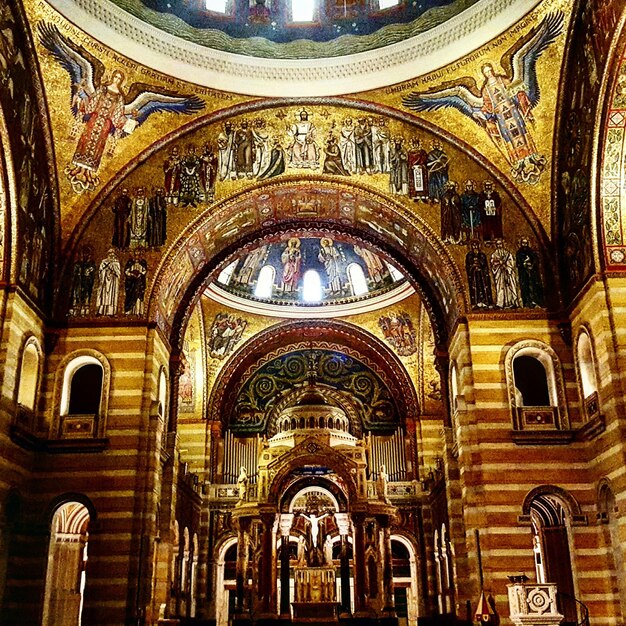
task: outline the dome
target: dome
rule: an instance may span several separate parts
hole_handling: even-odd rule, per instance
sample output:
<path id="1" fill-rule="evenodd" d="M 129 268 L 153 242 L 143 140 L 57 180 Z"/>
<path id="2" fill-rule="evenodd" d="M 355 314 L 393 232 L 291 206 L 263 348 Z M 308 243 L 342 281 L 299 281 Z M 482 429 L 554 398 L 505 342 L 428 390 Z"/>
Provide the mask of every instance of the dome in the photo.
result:
<path id="1" fill-rule="evenodd" d="M 276 434 L 268 440 L 270 447 L 292 447 L 298 443 L 307 439 L 312 436 L 321 441 L 325 442 L 331 446 L 343 445 L 354 446 L 357 439 L 351 434 L 350 420 L 343 409 L 330 403 L 319 388 L 314 383 L 310 383 L 304 387 L 304 392 L 293 405 L 284 409 L 276 419 Z"/>
<path id="2" fill-rule="evenodd" d="M 330 406 L 327 400 L 321 392 L 314 385 L 310 385 L 310 386 L 300 398 L 296 404 L 296 406 L 301 407 L 310 406 Z"/>
<path id="3" fill-rule="evenodd" d="M 233 308 L 256 313 L 283 316 L 299 310 L 304 311 L 307 317 L 353 314 L 388 306 L 415 293 L 401 271 L 368 244 L 342 235 L 320 235 L 303 232 L 292 232 L 273 237 L 234 253 L 223 265 L 207 290 L 207 296 Z"/>
<path id="4" fill-rule="evenodd" d="M 50 4 L 84 30 L 114 50 L 125 50 L 137 62 L 180 79 L 218 90 L 227 85 L 230 92 L 269 97 L 287 93 L 294 97 L 339 95 L 383 87 L 416 77 L 416 69 L 423 75 L 462 57 L 511 27 L 536 4 L 538 0 L 422 0 L 418 2 L 387 0 L 312 0 L 313 15 L 301 15 L 300 6 L 309 5 L 305 0 L 266 0 L 264 5 L 256 0 L 199 0 L 192 2 L 160 0 L 48 0 Z"/>
<path id="5" fill-rule="evenodd" d="M 218 50 L 262 58 L 314 58 L 333 57 L 368 51 L 399 42 L 427 31 L 451 19 L 479 0 L 423 0 L 419 2 L 406 2 L 402 0 L 244 0 L 200 0 L 196 2 L 171 2 L 167 0 L 113 0 L 117 5 L 143 17 L 146 21 L 178 36 Z"/>

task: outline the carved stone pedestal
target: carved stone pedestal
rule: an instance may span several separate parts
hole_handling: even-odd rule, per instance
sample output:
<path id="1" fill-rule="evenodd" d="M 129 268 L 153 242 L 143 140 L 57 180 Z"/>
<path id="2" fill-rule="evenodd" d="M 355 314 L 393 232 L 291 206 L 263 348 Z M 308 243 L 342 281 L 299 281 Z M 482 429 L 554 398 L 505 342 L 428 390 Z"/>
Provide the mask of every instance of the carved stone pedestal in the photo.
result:
<path id="1" fill-rule="evenodd" d="M 558 612 L 556 597 L 557 591 L 556 584 L 551 583 L 541 584 L 533 583 L 515 582 L 507 586 L 511 621 L 517 626 L 558 626 L 565 617 Z"/>

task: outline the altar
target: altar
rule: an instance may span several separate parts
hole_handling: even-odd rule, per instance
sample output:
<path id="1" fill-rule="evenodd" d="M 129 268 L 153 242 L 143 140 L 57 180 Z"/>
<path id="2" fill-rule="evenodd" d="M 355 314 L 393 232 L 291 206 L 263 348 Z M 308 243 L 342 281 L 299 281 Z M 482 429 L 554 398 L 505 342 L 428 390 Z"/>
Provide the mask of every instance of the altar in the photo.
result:
<path id="1" fill-rule="evenodd" d="M 295 567 L 294 572 L 294 586 L 295 598 L 292 604 L 294 622 L 309 622 L 323 620 L 327 622 L 337 621 L 338 605 L 336 598 L 336 577 L 334 567 Z"/>

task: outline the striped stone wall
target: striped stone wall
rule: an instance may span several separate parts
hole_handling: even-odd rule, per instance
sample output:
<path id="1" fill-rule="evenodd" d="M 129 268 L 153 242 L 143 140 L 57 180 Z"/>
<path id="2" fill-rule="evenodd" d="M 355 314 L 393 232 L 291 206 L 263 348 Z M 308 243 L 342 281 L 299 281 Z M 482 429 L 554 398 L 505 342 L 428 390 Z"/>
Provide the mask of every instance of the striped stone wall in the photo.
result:
<path id="1" fill-rule="evenodd" d="M 544 445 L 514 444 L 511 437 L 512 419 L 505 370 L 506 352 L 518 342 L 531 339 L 547 344 L 558 355 L 564 386 L 563 392 L 572 429 L 576 431 L 583 425 L 580 398 L 572 348 L 568 343 L 568 336 L 556 322 L 544 319 L 525 319 L 518 317 L 500 321 L 476 316 L 458 327 L 450 345 L 450 358 L 458 365 L 461 401 L 456 416 L 460 489 L 468 560 L 467 579 L 475 581 L 466 590 L 475 604 L 478 587 L 478 549 L 475 533 L 478 529 L 485 592 L 494 595 L 498 612 L 505 617 L 508 613 L 506 593 L 507 575 L 523 572 L 534 579 L 534 567 L 530 526 L 527 520 L 520 520 L 524 499 L 531 490 L 542 485 L 554 485 L 566 491 L 579 503 L 584 519 L 576 519 L 569 529 L 576 594 L 590 609 L 594 623 L 616 624 L 615 592 L 606 572 L 611 569 L 607 557 L 606 532 L 596 524 L 596 516 L 598 448 L 611 429 L 590 442 L 578 436 L 568 445 Z M 606 308 L 603 313 L 598 306 L 600 295 L 592 292 L 585 297 L 586 304 L 574 318 L 576 324 L 584 312 L 596 311 L 593 322 L 599 326 L 607 323 Z M 619 435 L 613 435 L 616 446 L 604 463 L 623 465 Z M 606 363 L 604 380 L 611 377 L 604 348 L 599 351 L 599 359 Z M 463 602 L 463 573 L 459 572 L 459 601 Z"/>
<path id="2" fill-rule="evenodd" d="M 90 624 L 120 624 L 140 612 L 150 590 L 145 588 L 151 579 L 149 544 L 145 539 L 156 536 L 156 509 L 161 497 L 159 473 L 163 420 L 159 418 L 156 405 L 160 369 L 168 366 L 168 350 L 156 331 L 143 326 L 103 327 L 73 328 L 60 332 L 54 349 L 47 360 L 41 392 L 45 415 L 51 437 L 57 434 L 59 392 L 62 367 L 68 356 L 84 349 L 98 351 L 108 360 L 111 373 L 109 398 L 104 435 L 107 441 L 103 448 L 90 452 L 66 450 L 54 453 L 37 453 L 25 488 L 30 500 L 26 515 L 25 539 L 33 548 L 27 556 L 9 564 L 6 610 L 7 623 L 24 623 L 24 609 L 31 613 L 34 624 L 37 607 L 31 598 L 40 596 L 45 560 L 48 516 L 53 502 L 79 494 L 93 505 L 97 519 L 89 528 L 89 565 L 83 619 Z M 14 331 L 5 345 L 14 350 L 17 342 Z M 36 543 L 28 536 L 36 533 L 40 539 Z M 29 600 L 27 609 L 22 603 Z"/>

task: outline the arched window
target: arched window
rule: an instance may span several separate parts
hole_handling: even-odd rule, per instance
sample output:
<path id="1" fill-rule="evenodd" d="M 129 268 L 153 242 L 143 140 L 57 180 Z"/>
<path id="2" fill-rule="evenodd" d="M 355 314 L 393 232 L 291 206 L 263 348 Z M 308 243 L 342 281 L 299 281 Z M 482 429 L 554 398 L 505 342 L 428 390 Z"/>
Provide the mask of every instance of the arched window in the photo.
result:
<path id="1" fill-rule="evenodd" d="M 584 408 L 584 413 L 589 420 L 595 417 L 599 414 L 597 373 L 591 340 L 587 331 L 583 329 L 578 336 L 577 349 L 577 361 Z"/>
<path id="2" fill-rule="evenodd" d="M 272 298 L 275 278 L 275 268 L 270 265 L 265 265 L 260 270 L 256 286 L 254 292 L 255 297 L 267 299 Z"/>
<path id="3" fill-rule="evenodd" d="M 316 0 L 291 0 L 291 13 L 292 21 L 297 22 L 313 22 L 315 18 L 317 6 Z"/>
<path id="4" fill-rule="evenodd" d="M 94 437 L 100 438 L 104 436 L 104 430 L 108 400 L 108 394 L 110 375 L 109 365 L 102 355 L 90 350 L 91 354 L 82 354 L 78 356 L 69 356 L 69 362 L 63 370 L 59 405 L 60 413 L 59 436 L 64 437 L 77 437 L 81 438 Z"/>
<path id="5" fill-rule="evenodd" d="M 58 624 L 68 624 L 80 626 L 82 613 L 86 577 L 88 526 L 90 518 L 89 511 L 85 505 L 79 502 L 67 502 L 56 510 L 52 519 L 44 598 L 42 626 L 52 626 Z"/>
<path id="6" fill-rule="evenodd" d="M 565 402 L 563 376 L 557 356 L 553 349 L 545 343 L 534 340 L 525 340 L 510 348 L 505 356 L 505 369 L 510 403 L 513 415 L 514 429 L 512 436 L 516 443 L 530 443 L 546 442 L 566 444 L 571 441 L 573 434 L 569 427 L 569 421 Z M 564 431 L 558 434 L 553 432 L 558 430 Z M 516 431 L 527 431 L 517 435 Z"/>
<path id="7" fill-rule="evenodd" d="M 208 11 L 210 11 L 222 14 L 229 14 L 230 12 L 231 0 L 205 0 L 205 6 Z"/>
<path id="8" fill-rule="evenodd" d="M 539 359 L 533 356 L 527 355 L 521 355 L 514 358 L 513 365 L 515 386 L 519 393 L 518 397 L 521 402 L 518 406 L 530 406 L 537 407 L 552 406 L 551 402 L 546 369 Z"/>
<path id="9" fill-rule="evenodd" d="M 307 270 L 304 275 L 303 280 L 303 301 L 312 303 L 322 301 L 323 293 L 322 285 L 319 273 L 315 270 Z"/>
<path id="10" fill-rule="evenodd" d="M 233 261 L 223 269 L 221 271 L 217 278 L 217 282 L 223 285 L 227 286 L 229 285 L 235 270 L 239 261 L 239 258 Z"/>
<path id="11" fill-rule="evenodd" d="M 72 375 L 70 384 L 69 403 L 67 413 L 69 415 L 93 415 L 97 414 L 99 410 L 102 391 L 103 371 L 102 367 L 100 363 L 87 363 L 77 368 Z"/>
<path id="12" fill-rule="evenodd" d="M 352 263 L 348 265 L 346 270 L 353 296 L 357 296 L 365 294 L 369 291 L 366 279 L 362 267 L 356 263 Z"/>
<path id="13" fill-rule="evenodd" d="M 167 378 L 164 370 L 162 368 L 159 375 L 158 397 L 159 409 L 159 416 L 165 420 L 167 408 Z"/>
<path id="14" fill-rule="evenodd" d="M 39 372 L 39 353 L 38 346 L 35 339 L 32 338 L 27 341 L 22 354 L 22 359 L 20 371 L 19 382 L 18 396 L 17 400 L 19 405 L 31 411 L 35 409 Z"/>
<path id="15" fill-rule="evenodd" d="M 455 413 L 458 409 L 458 376 L 457 371 L 456 364 L 453 363 L 450 370 L 450 406 L 453 413 Z"/>

